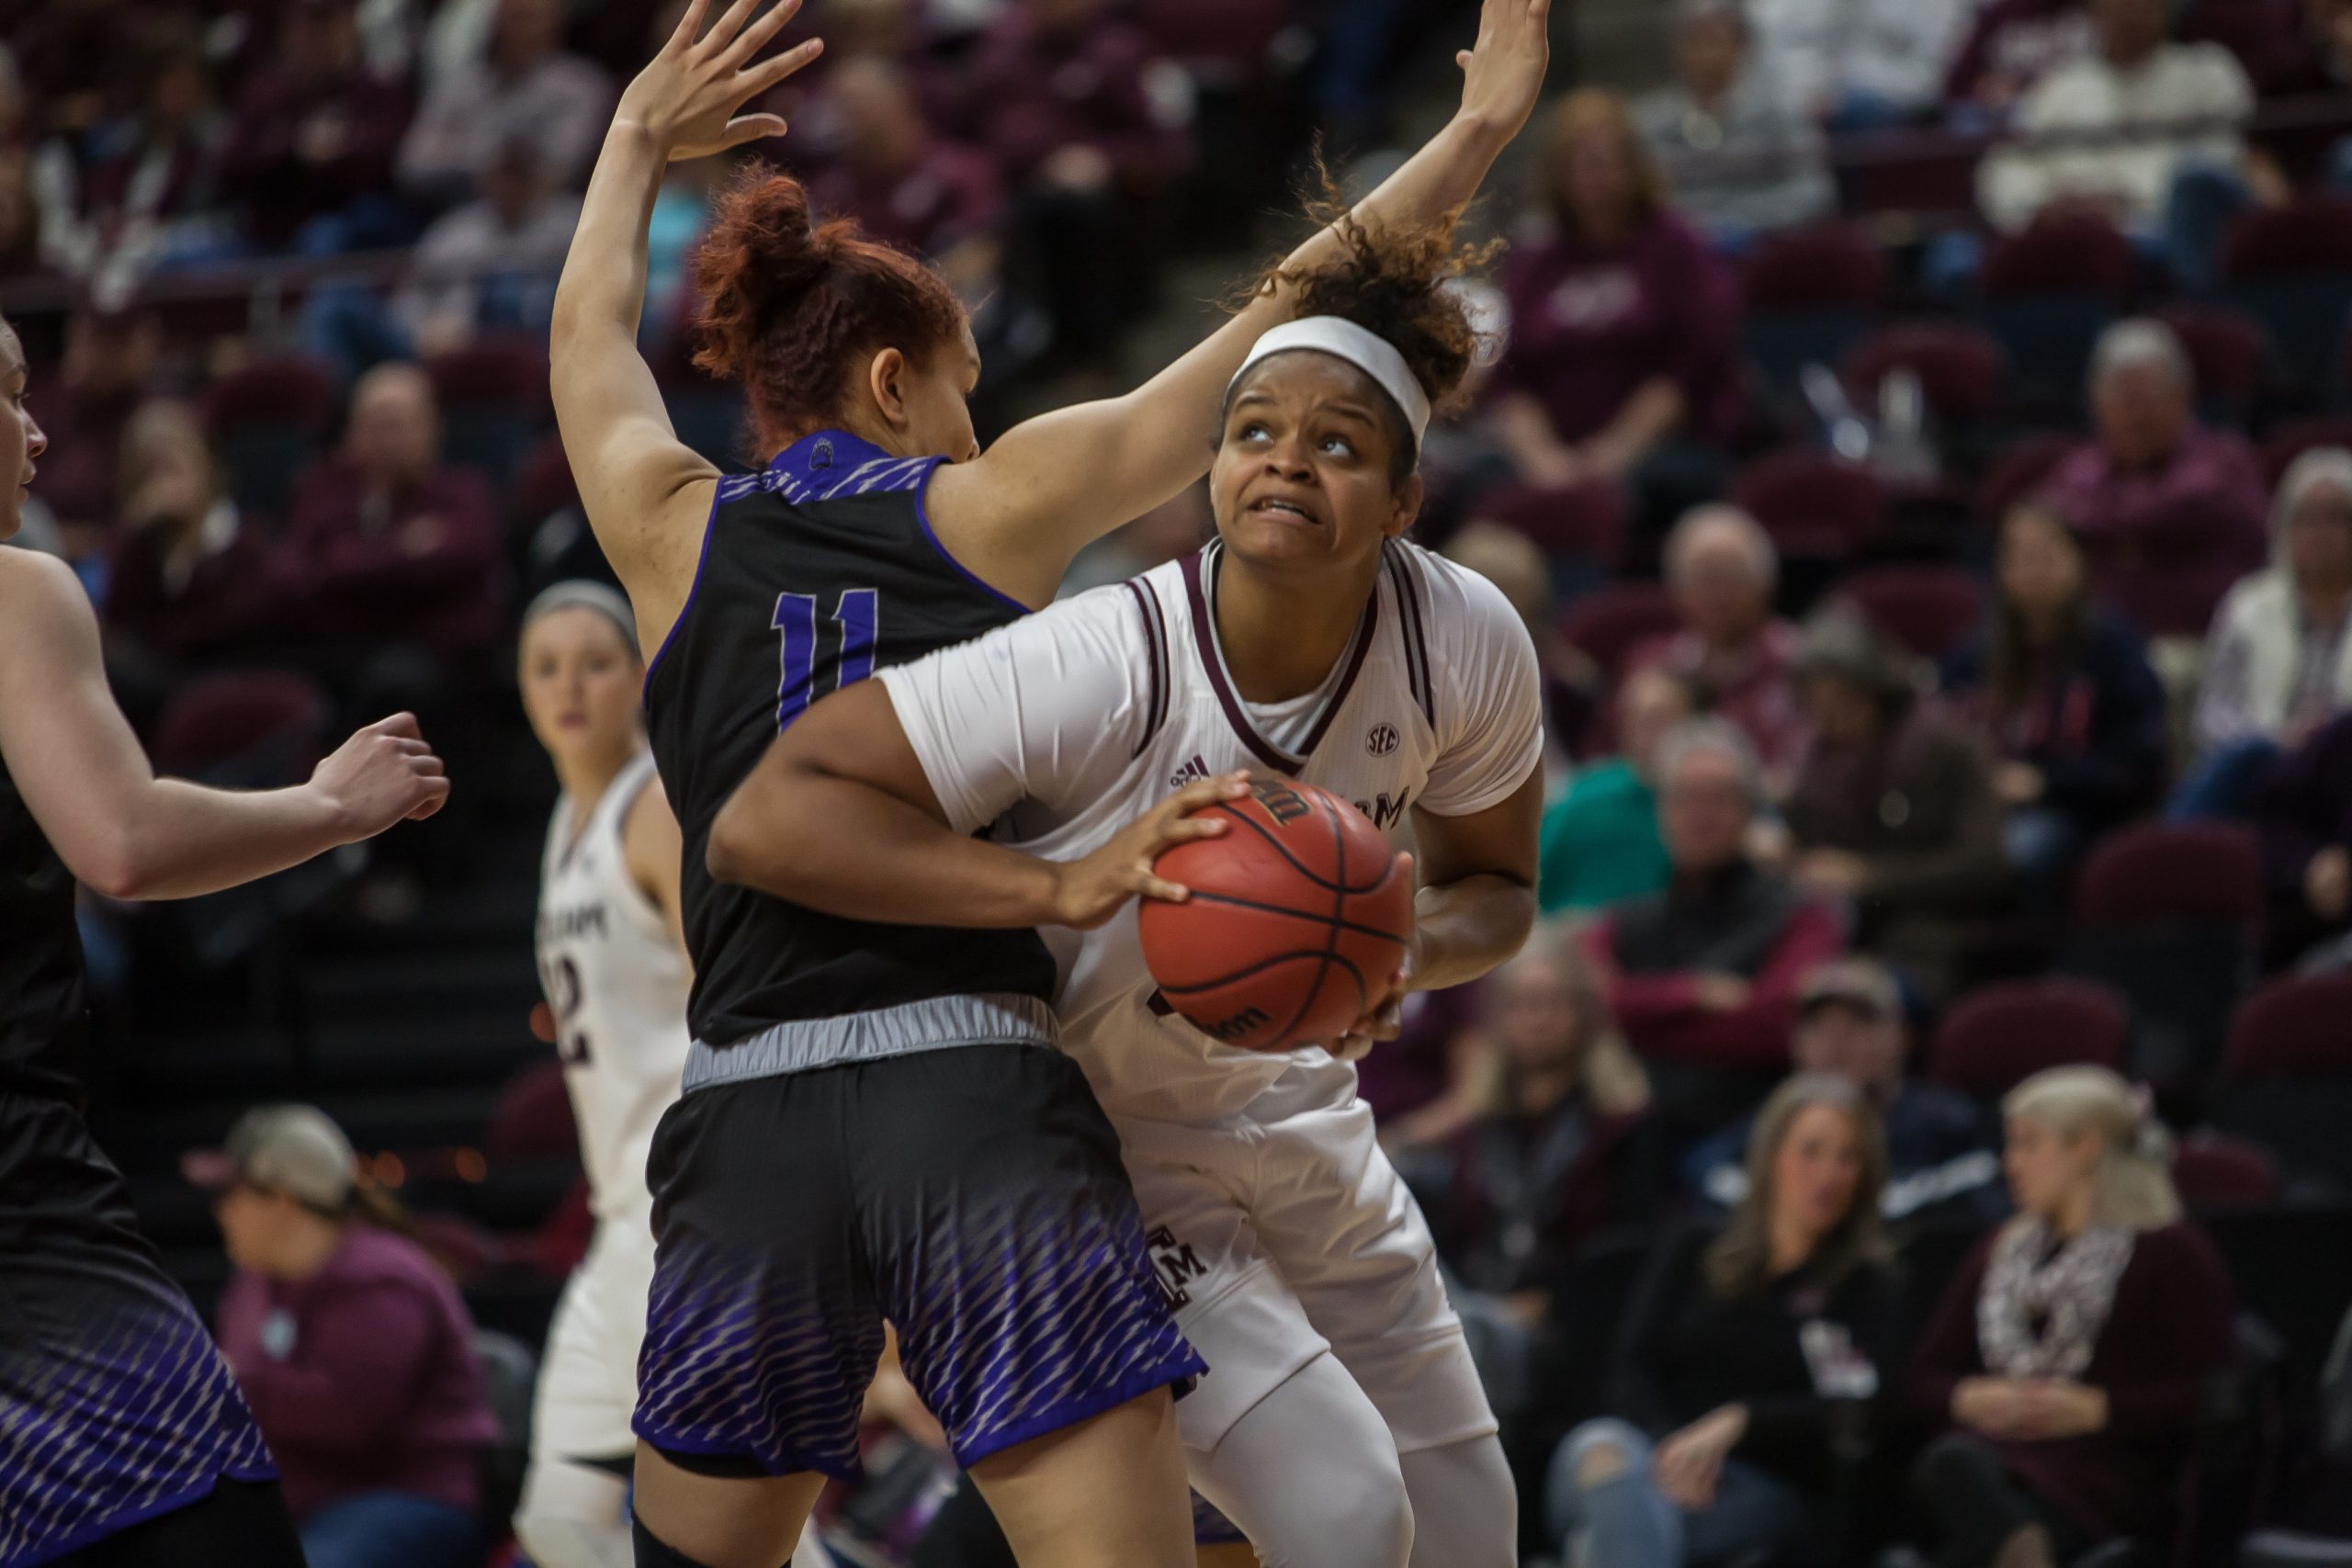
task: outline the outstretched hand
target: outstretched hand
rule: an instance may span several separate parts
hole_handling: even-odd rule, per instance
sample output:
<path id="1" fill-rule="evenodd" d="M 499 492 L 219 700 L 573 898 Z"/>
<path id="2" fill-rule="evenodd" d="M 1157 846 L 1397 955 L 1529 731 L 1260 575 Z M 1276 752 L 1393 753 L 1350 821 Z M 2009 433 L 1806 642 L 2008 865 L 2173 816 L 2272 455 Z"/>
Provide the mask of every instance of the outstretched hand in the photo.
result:
<path id="1" fill-rule="evenodd" d="M 671 161 L 705 156 L 756 140 L 783 135 L 787 128 L 782 117 L 767 113 L 738 115 L 742 106 L 803 68 L 822 51 L 821 40 L 811 39 L 763 62 L 753 58 L 800 9 L 800 0 L 779 0 L 753 21 L 760 0 L 735 0 L 704 35 L 701 28 L 712 0 L 692 0 L 672 37 L 622 93 L 616 121 L 640 125 Z"/>
<path id="2" fill-rule="evenodd" d="M 1551 0 L 1483 0 L 1477 36 L 1473 48 L 1456 52 L 1456 62 L 1464 73 L 1461 112 L 1485 121 L 1506 136 L 1514 135 L 1526 123 L 1541 93 L 1549 60 L 1549 17 Z"/>

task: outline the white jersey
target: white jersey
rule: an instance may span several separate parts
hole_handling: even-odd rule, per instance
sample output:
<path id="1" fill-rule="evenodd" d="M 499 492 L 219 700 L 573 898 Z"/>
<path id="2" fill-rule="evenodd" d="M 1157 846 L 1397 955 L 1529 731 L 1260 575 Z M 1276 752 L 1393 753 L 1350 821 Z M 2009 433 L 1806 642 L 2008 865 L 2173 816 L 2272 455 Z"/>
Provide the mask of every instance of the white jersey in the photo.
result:
<path id="1" fill-rule="evenodd" d="M 975 640 L 878 674 L 952 827 L 967 833 L 993 824 L 995 838 L 1052 860 L 1072 860 L 1096 849 L 1174 789 L 1194 779 L 1243 768 L 1305 780 L 1354 802 L 1399 849 L 1410 848 L 1411 812 L 1463 817 L 1500 804 L 1541 765 L 1541 683 L 1532 639 L 1500 591 L 1480 576 L 1407 542 L 1386 545 L 1374 595 L 1348 649 L 1318 691 L 1280 705 L 1245 703 L 1227 672 L 1210 610 L 1221 546 L 1061 603 Z M 1062 1044 L 1080 1062 L 1105 1110 L 1115 1118 L 1204 1124 L 1241 1113 L 1291 1066 L 1329 1062 L 1321 1050 L 1275 1055 L 1227 1047 L 1156 1003 L 1132 906 L 1096 932 L 1046 931 L 1061 966 Z"/>
<path id="2" fill-rule="evenodd" d="M 689 1038 L 684 1020 L 691 969 L 662 912 L 631 876 L 622 838 L 628 813 L 642 790 L 656 784 L 655 761 L 643 750 L 616 775 L 582 824 L 569 795 L 560 799 L 548 829 L 537 926 L 537 960 L 544 991 L 557 1015 L 557 1038 L 598 1219 L 644 1213 L 650 1205 L 644 1168 L 654 1128 L 662 1112 L 677 1099 Z"/>

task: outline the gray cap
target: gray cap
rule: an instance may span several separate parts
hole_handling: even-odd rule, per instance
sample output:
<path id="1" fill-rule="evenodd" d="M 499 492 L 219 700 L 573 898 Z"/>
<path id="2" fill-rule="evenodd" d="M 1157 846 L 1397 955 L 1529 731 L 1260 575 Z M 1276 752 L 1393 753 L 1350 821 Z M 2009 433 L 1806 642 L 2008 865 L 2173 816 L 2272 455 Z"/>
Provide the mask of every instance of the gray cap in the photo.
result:
<path id="1" fill-rule="evenodd" d="M 1869 958 L 1849 957 L 1827 962 L 1808 972 L 1800 984 L 1796 997 L 1800 1014 L 1809 1013 L 1819 1006 L 1838 1002 L 1883 1021 L 1901 1020 L 1903 1013 L 1901 992 L 1893 974 L 1883 964 Z"/>
<path id="2" fill-rule="evenodd" d="M 238 1119 L 220 1149 L 192 1151 L 182 1158 L 183 1174 L 195 1185 L 216 1192 L 240 1183 L 283 1194 L 322 1210 L 340 1210 L 348 1201 L 356 1180 L 356 1156 L 345 1134 L 322 1110 L 302 1103 L 258 1106 Z"/>

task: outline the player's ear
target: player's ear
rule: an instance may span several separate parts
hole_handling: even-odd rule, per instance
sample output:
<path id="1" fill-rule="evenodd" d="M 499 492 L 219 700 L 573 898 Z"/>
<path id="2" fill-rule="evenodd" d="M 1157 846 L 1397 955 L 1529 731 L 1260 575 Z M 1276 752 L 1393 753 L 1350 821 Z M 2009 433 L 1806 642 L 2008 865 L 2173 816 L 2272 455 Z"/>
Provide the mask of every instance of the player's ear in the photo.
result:
<path id="1" fill-rule="evenodd" d="M 1388 537 L 1400 536 L 1415 521 L 1424 501 L 1425 489 L 1421 477 L 1415 471 L 1396 493 L 1391 514 L 1384 525 L 1384 535 Z"/>
<path id="2" fill-rule="evenodd" d="M 885 422 L 895 427 L 903 427 L 908 422 L 906 382 L 909 367 L 902 353 L 895 347 L 884 347 L 876 353 L 868 366 L 869 392 Z"/>

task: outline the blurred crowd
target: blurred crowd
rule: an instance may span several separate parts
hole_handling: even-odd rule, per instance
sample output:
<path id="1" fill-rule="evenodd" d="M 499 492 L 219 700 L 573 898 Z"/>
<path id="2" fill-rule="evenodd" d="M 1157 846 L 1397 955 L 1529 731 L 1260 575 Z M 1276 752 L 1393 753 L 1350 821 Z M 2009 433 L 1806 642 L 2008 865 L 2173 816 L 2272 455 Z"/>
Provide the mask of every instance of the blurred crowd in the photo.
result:
<path id="1" fill-rule="evenodd" d="M 1478 215 L 1511 242 L 1477 301 L 1492 337 L 1468 405 L 1430 434 L 1420 538 L 1496 580 L 1525 616 L 1546 673 L 1550 779 L 1536 940 L 1483 987 L 1419 998 L 1405 1039 L 1363 1064 L 1363 1085 L 1428 1211 L 1523 1481 L 1530 1551 L 1628 1565 L 1860 1560 L 1901 1538 L 1951 1565 L 1986 1563 L 2027 1524 L 2063 1562 L 2134 1539 L 2148 1563 L 2232 1560 L 2245 1529 L 2352 1495 L 2319 1438 L 2320 1371 L 2352 1276 L 2294 1264 L 2352 1252 L 2352 0 L 1675 0 L 1657 81 L 1598 81 L 1566 43 L 1584 7 L 1560 6 L 1559 96 L 1522 140 L 1519 182 Z M 551 580 L 601 572 L 547 415 L 545 332 L 553 284 L 617 88 L 684 6 L 555 0 L 17 0 L 0 17 L 0 306 L 22 332 L 48 435 L 28 541 L 71 560 L 101 609 L 116 687 L 162 766 L 255 784 L 289 772 L 338 720 L 412 706 L 463 772 L 514 727 L 502 669 L 521 598 Z M 820 209 L 935 260 L 975 312 L 984 435 L 1023 402 L 1117 386 L 1132 333 L 1160 318 L 1169 258 L 1249 246 L 1317 132 L 1343 175 L 1378 165 L 1465 0 L 809 0 L 828 52 L 771 103 L 792 132 L 748 152 L 804 177 Z M 642 340 L 690 443 L 739 461 L 740 406 L 690 367 L 691 253 L 726 164 L 677 164 L 655 206 Z M 458 804 L 362 887 L 366 918 L 395 930 L 434 884 L 463 886 L 480 832 Z M 1209 525 L 1197 493 L 1136 523 L 1083 557 L 1073 587 L 1118 579 L 1197 545 Z M 223 1209 L 240 1264 L 283 1281 L 333 1250 L 316 1214 L 277 1252 Z M 460 1312 L 390 1261 L 435 1336 Z M 250 1336 L 270 1283 L 223 1303 L 223 1334 Z M 433 1500 L 480 1502 L 428 1462 Z M 481 1442 L 469 1415 L 434 1439 Z"/>

